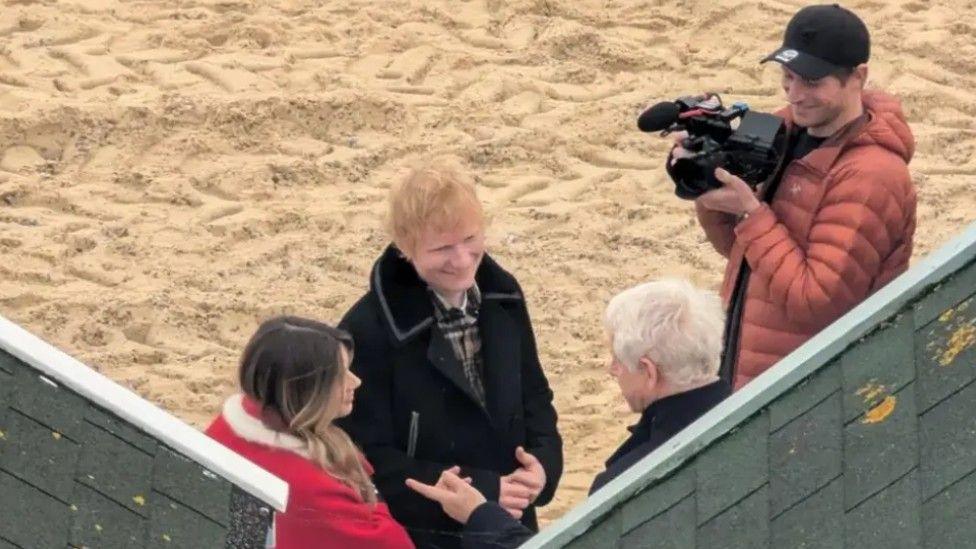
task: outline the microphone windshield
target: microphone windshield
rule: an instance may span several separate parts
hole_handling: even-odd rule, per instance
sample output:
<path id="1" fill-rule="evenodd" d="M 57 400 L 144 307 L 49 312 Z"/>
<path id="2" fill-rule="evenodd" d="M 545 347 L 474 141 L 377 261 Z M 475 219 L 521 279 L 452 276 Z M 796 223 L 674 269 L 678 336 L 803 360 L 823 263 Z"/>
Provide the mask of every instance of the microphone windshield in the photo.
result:
<path id="1" fill-rule="evenodd" d="M 644 132 L 652 132 L 665 130 L 678 120 L 680 109 L 678 103 L 665 101 L 655 104 L 643 112 L 638 119 L 638 128 Z"/>

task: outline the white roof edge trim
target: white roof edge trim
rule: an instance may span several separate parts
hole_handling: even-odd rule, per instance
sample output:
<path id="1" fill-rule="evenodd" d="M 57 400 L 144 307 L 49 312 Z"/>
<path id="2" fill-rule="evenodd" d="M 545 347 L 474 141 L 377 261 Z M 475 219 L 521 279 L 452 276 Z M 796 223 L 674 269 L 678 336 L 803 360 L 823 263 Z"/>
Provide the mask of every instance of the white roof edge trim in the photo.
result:
<path id="1" fill-rule="evenodd" d="M 932 285 L 976 259 L 976 223 L 972 223 L 959 235 L 901 275 L 762 374 L 714 408 L 649 455 L 645 457 L 551 525 L 522 545 L 523 549 L 562 547 L 581 535 L 610 511 L 655 481 L 666 476 L 695 454 L 728 432 L 776 398 L 826 364 L 837 354 L 865 335 L 879 322 L 884 320 L 915 299 Z"/>
<path id="2" fill-rule="evenodd" d="M 193 427 L 46 342 L 0 315 L 0 348 L 36 369 L 45 376 L 75 391 L 96 404 L 138 427 L 169 446 L 282 512 L 287 508 L 288 485 L 282 480 L 219 443 Z"/>

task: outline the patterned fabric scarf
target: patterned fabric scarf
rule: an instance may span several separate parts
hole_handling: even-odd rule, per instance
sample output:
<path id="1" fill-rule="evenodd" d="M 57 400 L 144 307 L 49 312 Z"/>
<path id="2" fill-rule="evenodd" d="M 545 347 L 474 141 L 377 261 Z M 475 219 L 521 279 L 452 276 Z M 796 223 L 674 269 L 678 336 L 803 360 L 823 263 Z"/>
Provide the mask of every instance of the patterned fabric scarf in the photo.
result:
<path id="1" fill-rule="evenodd" d="M 464 374 L 480 404 L 485 407 L 485 394 L 483 382 L 483 361 L 481 351 L 482 344 L 478 324 L 478 317 L 481 301 L 481 295 L 478 286 L 474 285 L 466 292 L 464 302 L 461 307 L 454 307 L 448 304 L 432 289 L 428 288 L 434 307 L 435 317 L 439 327 L 452 346 L 456 357 L 461 362 Z"/>

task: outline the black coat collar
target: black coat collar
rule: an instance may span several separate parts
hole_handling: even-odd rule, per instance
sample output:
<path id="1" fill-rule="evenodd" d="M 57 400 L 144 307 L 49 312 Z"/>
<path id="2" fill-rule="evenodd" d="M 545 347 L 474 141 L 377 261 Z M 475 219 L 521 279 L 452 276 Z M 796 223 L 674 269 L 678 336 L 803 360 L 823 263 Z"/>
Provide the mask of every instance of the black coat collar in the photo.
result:
<path id="1" fill-rule="evenodd" d="M 412 264 L 406 260 L 395 246 L 390 244 L 373 266 L 370 281 L 371 291 L 377 296 L 383 315 L 384 322 L 395 345 L 401 345 L 428 329 L 434 321 L 433 308 L 426 284 L 419 277 Z M 483 302 L 494 300 L 523 300 L 522 293 L 514 277 L 498 265 L 489 255 L 485 254 L 474 277 L 481 292 Z"/>
<path id="2" fill-rule="evenodd" d="M 702 416 L 706 412 L 732 393 L 727 382 L 721 380 L 701 387 L 667 397 L 653 403 L 644 410 L 638 423 L 628 428 L 632 435 L 607 459 L 605 464 L 612 477 L 631 465 Z M 607 483 L 610 478 L 603 478 L 600 485 Z"/>

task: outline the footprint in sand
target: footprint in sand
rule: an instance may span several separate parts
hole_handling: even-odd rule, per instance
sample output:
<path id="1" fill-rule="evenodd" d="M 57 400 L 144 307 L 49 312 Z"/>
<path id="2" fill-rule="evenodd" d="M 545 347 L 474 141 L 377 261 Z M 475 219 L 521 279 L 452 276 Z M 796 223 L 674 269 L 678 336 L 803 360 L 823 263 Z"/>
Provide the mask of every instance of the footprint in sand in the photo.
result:
<path id="1" fill-rule="evenodd" d="M 516 203 L 523 204 L 525 198 L 533 194 L 546 189 L 550 186 L 551 182 L 546 179 L 538 179 L 515 184 L 513 189 L 506 195 L 506 201 L 510 203 Z"/>
<path id="2" fill-rule="evenodd" d="M 203 211 L 199 217 L 199 222 L 204 225 L 212 223 L 225 218 L 230 217 L 242 212 L 245 209 L 239 204 L 228 205 L 224 204 L 225 205 L 214 205 L 203 208 Z"/>
<path id="3" fill-rule="evenodd" d="M 77 89 L 87 90 L 111 84 L 123 78 L 133 78 L 137 75 L 127 67 L 118 62 L 115 58 L 107 55 L 92 55 L 72 49 L 62 48 L 51 48 L 48 53 L 51 57 L 61 60 L 70 65 L 84 76 L 77 78 L 66 77 L 58 79 L 61 87 L 67 89 Z"/>
<path id="4" fill-rule="evenodd" d="M 36 149 L 28 146 L 14 146 L 5 150 L 0 157 L 0 169 L 12 172 L 32 172 L 44 166 L 47 162 Z"/>
<path id="5" fill-rule="evenodd" d="M 381 71 L 387 78 L 393 74 L 399 74 L 408 84 L 417 85 L 423 82 L 431 69 L 438 56 L 437 50 L 427 45 L 408 50 L 397 56 L 390 64 L 390 65 Z"/>
<path id="6" fill-rule="evenodd" d="M 185 64 L 186 70 L 212 83 L 225 91 L 234 93 L 251 90 L 260 91 L 273 91 L 278 87 L 271 81 L 249 70 L 241 68 L 230 68 L 218 66 L 207 62 L 194 61 Z"/>

